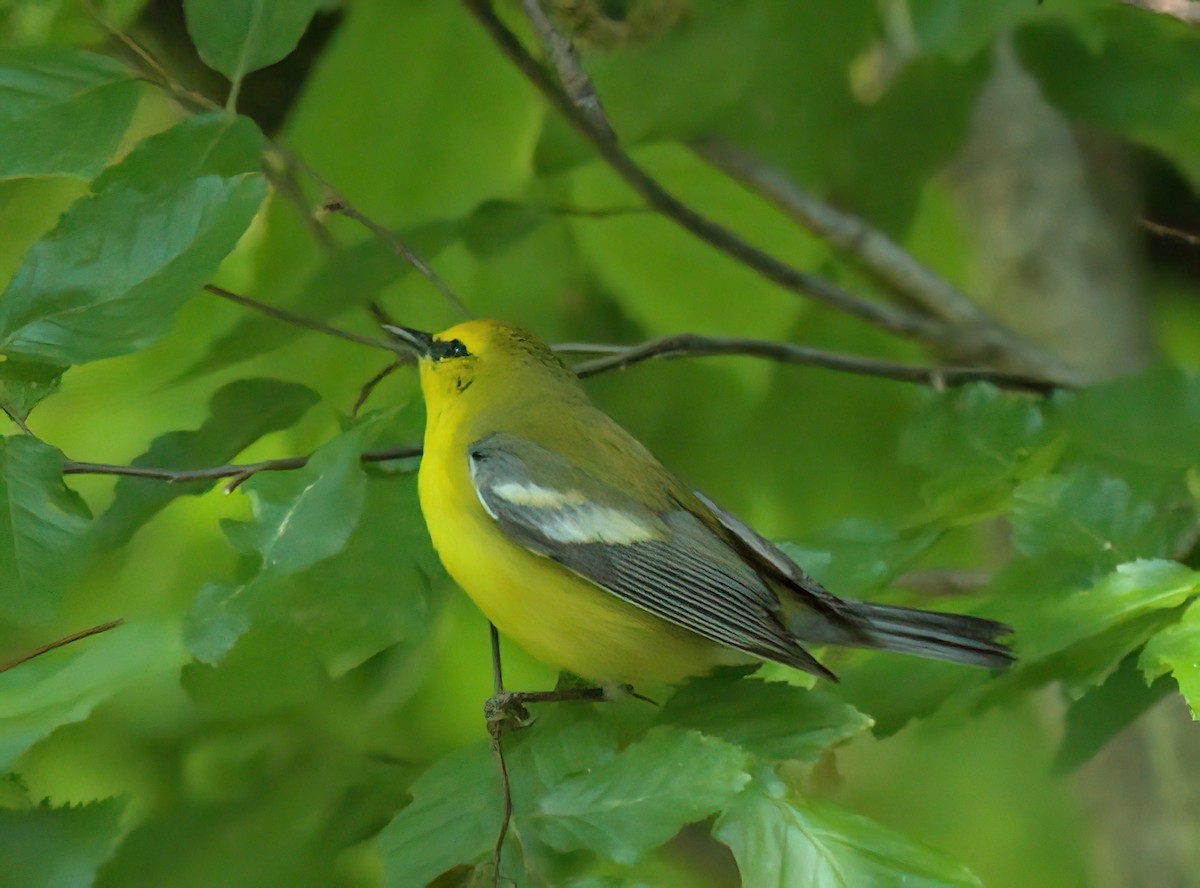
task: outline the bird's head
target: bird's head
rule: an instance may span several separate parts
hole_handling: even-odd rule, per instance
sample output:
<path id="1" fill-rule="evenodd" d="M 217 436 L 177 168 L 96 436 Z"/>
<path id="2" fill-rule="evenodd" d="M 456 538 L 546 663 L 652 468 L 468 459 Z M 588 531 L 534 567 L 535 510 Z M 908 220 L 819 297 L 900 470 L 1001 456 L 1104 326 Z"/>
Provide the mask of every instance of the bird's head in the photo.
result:
<path id="1" fill-rule="evenodd" d="M 518 393 L 536 395 L 538 389 L 548 391 L 556 383 L 568 382 L 573 388 L 576 378 L 545 343 L 522 329 L 495 320 L 472 320 L 457 325 L 435 335 L 408 328 L 391 326 L 385 328 L 417 356 L 423 393 L 428 406 L 432 409 L 446 407 L 451 400 L 495 398 L 497 387 L 501 387 L 511 395 Z"/>

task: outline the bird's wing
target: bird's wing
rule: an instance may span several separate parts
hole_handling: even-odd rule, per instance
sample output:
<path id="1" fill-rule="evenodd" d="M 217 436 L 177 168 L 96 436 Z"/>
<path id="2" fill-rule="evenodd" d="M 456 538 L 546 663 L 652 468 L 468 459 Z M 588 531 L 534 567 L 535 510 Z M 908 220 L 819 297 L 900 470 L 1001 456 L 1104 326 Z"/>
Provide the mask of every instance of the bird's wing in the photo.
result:
<path id="1" fill-rule="evenodd" d="M 470 445 L 468 456 L 471 476 L 481 505 L 509 537 L 531 551 L 555 561 L 625 601 L 713 641 L 831 678 L 831 674 L 806 652 L 784 628 L 779 618 L 779 601 L 770 587 L 726 540 L 680 503 L 664 510 L 652 509 L 607 480 L 530 441 L 500 432 Z"/>

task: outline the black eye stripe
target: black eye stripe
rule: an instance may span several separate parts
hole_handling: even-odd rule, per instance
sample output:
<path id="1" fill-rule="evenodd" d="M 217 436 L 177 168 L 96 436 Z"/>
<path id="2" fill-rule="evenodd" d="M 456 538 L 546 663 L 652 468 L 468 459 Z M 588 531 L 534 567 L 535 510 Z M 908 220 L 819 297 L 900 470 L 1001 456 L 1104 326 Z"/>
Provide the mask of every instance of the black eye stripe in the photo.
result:
<path id="1" fill-rule="evenodd" d="M 465 357 L 471 354 L 465 345 L 461 340 L 455 339 L 450 341 L 434 340 L 432 349 L 434 358 L 438 360 Z"/>

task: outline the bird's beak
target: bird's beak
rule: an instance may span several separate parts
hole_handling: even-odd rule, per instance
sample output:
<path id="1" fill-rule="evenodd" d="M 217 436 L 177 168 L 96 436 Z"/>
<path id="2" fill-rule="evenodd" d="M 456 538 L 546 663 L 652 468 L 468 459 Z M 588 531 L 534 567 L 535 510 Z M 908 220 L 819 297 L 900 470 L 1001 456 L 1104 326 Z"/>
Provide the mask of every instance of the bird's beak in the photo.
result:
<path id="1" fill-rule="evenodd" d="M 382 328 L 391 334 L 403 344 L 416 353 L 418 357 L 428 357 L 432 355 L 434 339 L 432 335 L 426 332 L 399 326 L 384 324 Z"/>

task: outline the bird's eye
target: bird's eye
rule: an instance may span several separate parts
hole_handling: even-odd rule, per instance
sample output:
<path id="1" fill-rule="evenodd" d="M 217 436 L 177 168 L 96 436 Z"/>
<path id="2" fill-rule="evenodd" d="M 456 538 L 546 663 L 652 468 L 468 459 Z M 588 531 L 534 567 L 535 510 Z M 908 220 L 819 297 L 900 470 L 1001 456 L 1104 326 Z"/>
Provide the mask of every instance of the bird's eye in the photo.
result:
<path id="1" fill-rule="evenodd" d="M 467 356 L 469 353 L 467 348 L 461 341 L 456 339 L 451 341 L 448 345 L 446 352 L 446 357 L 455 358 Z"/>

